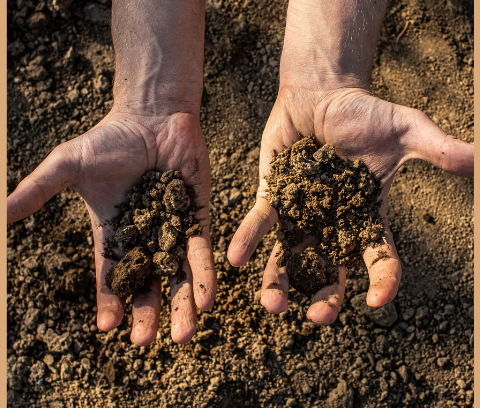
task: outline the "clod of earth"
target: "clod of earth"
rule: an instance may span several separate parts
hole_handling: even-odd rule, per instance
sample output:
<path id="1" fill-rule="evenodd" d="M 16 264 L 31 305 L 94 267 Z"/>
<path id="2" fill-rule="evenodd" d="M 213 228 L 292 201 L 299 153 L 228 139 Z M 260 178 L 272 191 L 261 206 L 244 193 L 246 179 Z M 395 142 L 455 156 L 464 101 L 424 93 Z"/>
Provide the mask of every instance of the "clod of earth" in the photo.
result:
<path id="1" fill-rule="evenodd" d="M 136 289 L 144 284 L 145 278 L 151 273 L 151 264 L 149 252 L 141 247 L 136 247 L 127 253 L 114 268 L 113 267 L 106 276 L 106 285 L 116 294 L 121 297 L 126 297 Z"/>
<path id="2" fill-rule="evenodd" d="M 148 171 L 143 177 L 143 182 L 137 185 L 127 194 L 128 204 L 120 204 L 118 216 L 109 221 L 116 232 L 106 240 L 104 257 L 116 259 L 112 249 L 117 248 L 126 252 L 117 265 L 110 269 L 106 277 L 106 286 L 123 299 L 138 289 L 147 290 L 152 277 L 177 275 L 177 280 L 183 280 L 185 276 L 180 267 L 181 263 L 186 258 L 185 239 L 193 235 L 202 233 L 202 229 L 195 217 L 196 207 L 193 189 L 185 184 L 181 179 L 179 171 L 170 170 L 164 173 L 152 171 Z"/>
<path id="3" fill-rule="evenodd" d="M 361 160 L 346 161 L 337 156 L 334 146 L 327 144 L 319 148 L 313 136 L 302 137 L 299 141 L 279 153 L 275 152 L 270 164 L 272 172 L 266 178 L 269 189 L 269 201 L 277 210 L 281 221 L 277 235 L 282 247 L 282 253 L 277 262 L 279 266 L 286 266 L 291 285 L 300 292 L 309 295 L 314 294 L 323 287 L 338 282 L 338 266 L 343 265 L 350 268 L 360 265 L 362 261 L 361 252 L 368 247 L 376 245 L 385 232 L 379 212 L 380 183 Z M 308 237 L 312 237 L 316 243 L 318 254 L 313 251 L 297 254 L 292 254 L 292 248 L 303 241 Z"/>
<path id="4" fill-rule="evenodd" d="M 298 290 L 298 291 L 307 295 L 313 295 L 319 290 L 316 288 L 321 288 L 327 284 L 327 279 L 326 270 L 318 256 L 310 247 L 305 252 L 295 253 L 288 259 L 286 265 L 289 276 L 290 284 Z M 330 280 L 336 280 L 336 276 L 329 276 Z"/>

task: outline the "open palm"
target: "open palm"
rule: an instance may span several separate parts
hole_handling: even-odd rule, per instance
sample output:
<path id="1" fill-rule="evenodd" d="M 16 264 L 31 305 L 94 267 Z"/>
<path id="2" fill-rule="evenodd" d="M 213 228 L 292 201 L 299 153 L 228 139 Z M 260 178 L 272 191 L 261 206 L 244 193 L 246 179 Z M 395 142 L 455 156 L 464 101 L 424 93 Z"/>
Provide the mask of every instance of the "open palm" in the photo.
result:
<path id="1" fill-rule="evenodd" d="M 269 174 L 270 161 L 273 151 L 281 151 L 286 146 L 290 146 L 298 140 L 298 133 L 305 135 L 314 134 L 320 146 L 328 143 L 334 145 L 339 156 L 345 159 L 361 159 L 381 182 L 381 215 L 384 223 L 386 242 L 375 248 L 368 248 L 362 253 L 370 276 L 370 289 L 367 296 L 367 303 L 373 307 L 379 307 L 394 299 L 401 277 L 401 266 L 387 221 L 386 199 L 396 170 L 408 159 L 421 158 L 451 173 L 462 176 L 473 176 L 473 146 L 453 138 L 440 129 L 424 114 L 417 110 L 383 101 L 361 88 L 342 88 L 327 93 L 297 87 L 293 88 L 283 87 L 280 91 L 264 131 L 260 156 L 260 182 L 256 203 L 239 227 L 229 247 L 228 256 L 231 263 L 236 266 L 246 263 L 263 236 L 278 220 L 278 214 L 266 199 L 268 188 L 264 177 Z M 285 267 L 279 268 L 276 263 L 280 247 L 278 241 L 266 266 L 263 280 L 261 302 L 266 309 L 274 313 L 286 311 L 289 282 Z M 313 296 L 312 303 L 307 313 L 308 318 L 319 323 L 328 324 L 335 320 L 343 299 L 346 270 L 341 266 L 338 283 L 322 289 Z M 379 250 L 385 251 L 387 256 L 372 264 Z M 301 250 L 305 245 L 299 245 L 295 250 Z"/>
<path id="2" fill-rule="evenodd" d="M 85 201 L 91 218 L 94 239 L 97 283 L 97 324 L 100 329 L 107 331 L 117 327 L 123 318 L 125 303 L 105 286 L 105 276 L 115 262 L 102 257 L 104 240 L 113 233 L 106 221 L 117 215 L 116 206 L 125 200 L 127 191 L 142 179 L 142 175 L 148 170 L 165 171 L 171 169 L 179 169 L 186 184 L 194 188 L 198 208 L 196 216 L 203 229 L 201 235 L 187 239 L 188 260 L 182 266 L 188 278 L 179 284 L 174 278 L 170 280 L 172 299 L 172 339 L 177 342 L 187 342 L 196 332 L 196 315 L 195 304 L 202 309 L 208 309 L 213 306 L 216 290 L 216 284 L 213 258 L 209 236 L 209 216 L 208 207 L 210 188 L 210 169 L 207 149 L 201 133 L 198 116 L 181 112 L 158 117 L 146 117 L 119 111 L 115 108 L 96 126 L 85 134 L 58 146 L 31 175 L 24 179 L 7 199 L 8 222 L 13 222 L 29 216 L 60 190 L 70 187 L 79 192 Z M 133 299 L 133 322 L 131 340 L 138 345 L 147 345 L 155 339 L 158 326 L 161 298 L 160 279 L 156 279 L 148 293 L 135 295 Z"/>

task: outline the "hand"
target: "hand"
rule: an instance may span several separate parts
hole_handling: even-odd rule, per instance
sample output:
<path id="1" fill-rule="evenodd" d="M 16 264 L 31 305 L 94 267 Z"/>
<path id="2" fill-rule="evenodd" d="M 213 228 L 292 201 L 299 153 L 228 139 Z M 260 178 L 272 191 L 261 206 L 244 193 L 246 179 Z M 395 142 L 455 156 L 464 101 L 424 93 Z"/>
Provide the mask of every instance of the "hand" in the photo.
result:
<path id="1" fill-rule="evenodd" d="M 91 218 L 94 238 L 97 279 L 97 326 L 105 332 L 118 326 L 123 318 L 125 303 L 105 286 L 105 275 L 114 264 L 102 256 L 104 240 L 114 232 L 104 222 L 116 215 L 115 206 L 126 200 L 126 192 L 139 181 L 147 170 L 181 170 L 183 181 L 194 188 L 198 208 L 196 216 L 203 228 L 201 236 L 193 236 L 187 240 L 187 260 L 181 265 L 188 278 L 177 285 L 175 277 L 170 280 L 172 300 L 172 340 L 181 343 L 189 341 L 196 331 L 196 316 L 195 303 L 201 309 L 212 308 L 216 290 L 213 256 L 209 236 L 209 212 L 210 174 L 208 154 L 200 131 L 199 114 L 202 89 L 205 4 L 194 0 L 165 0 L 160 3 L 156 0 L 143 0 L 133 3 L 127 0 L 118 0 L 112 3 L 112 36 L 115 52 L 115 79 L 113 88 L 114 102 L 112 111 L 93 129 L 81 136 L 57 147 L 31 175 L 21 182 L 7 200 L 8 223 L 25 217 L 37 210 L 56 193 L 66 187 L 71 187 L 80 193 L 85 201 Z M 133 325 L 131 335 L 131 341 L 140 346 L 149 344 L 156 338 L 160 308 L 160 280 L 156 280 L 147 294 L 136 294 L 133 299 Z"/>
<path id="2" fill-rule="evenodd" d="M 386 244 L 375 248 L 367 248 L 363 254 L 370 277 L 370 289 L 367 296 L 367 304 L 378 308 L 395 298 L 401 276 L 401 267 L 386 217 L 386 198 L 396 170 L 407 160 L 413 158 L 424 159 L 445 170 L 458 175 L 473 176 L 473 146 L 454 139 L 439 128 L 424 114 L 416 110 L 382 101 L 368 91 L 376 38 L 386 7 L 386 0 L 344 0 L 340 2 L 305 0 L 290 0 L 288 9 L 284 43 L 280 65 L 280 80 L 279 93 L 263 134 L 260 158 L 260 182 L 256 203 L 237 230 L 228 250 L 228 257 L 233 266 L 239 266 L 247 262 L 262 237 L 278 220 L 278 214 L 265 198 L 267 189 L 264 178 L 268 173 L 272 150 L 279 151 L 298 140 L 297 134 L 314 134 L 320 146 L 326 143 L 334 144 L 338 155 L 345 159 L 361 159 L 381 181 L 380 211 L 385 227 Z M 280 250 L 278 242 L 266 267 L 263 280 L 261 302 L 269 312 L 279 313 L 287 310 L 288 276 L 284 268 L 278 268 L 275 254 Z M 339 268 L 339 283 L 321 289 L 313 297 L 307 317 L 317 323 L 328 324 L 335 320 L 343 298 L 346 272 L 345 268 Z M 371 265 L 379 250 L 384 251 L 388 256 Z M 295 250 L 303 249 L 300 244 Z"/>
<path id="3" fill-rule="evenodd" d="M 196 331 L 196 313 L 195 304 L 201 309 L 208 309 L 213 306 L 216 290 L 216 283 L 213 256 L 209 236 L 209 215 L 210 171 L 208 154 L 200 128 L 198 115 L 181 111 L 158 116 L 146 116 L 113 106 L 112 111 L 96 126 L 85 134 L 58 146 L 39 166 L 33 173 L 24 179 L 7 199 L 8 223 L 27 217 L 36 211 L 55 194 L 66 187 L 70 187 L 79 192 L 85 201 L 91 218 L 94 239 L 97 289 L 97 326 L 105 332 L 118 326 L 123 318 L 125 303 L 105 286 L 105 276 L 114 263 L 102 256 L 105 239 L 114 232 L 105 222 L 117 214 L 115 206 L 126 200 L 126 192 L 142 179 L 142 175 L 148 170 L 165 171 L 171 169 L 181 169 L 183 181 L 194 188 L 198 208 L 196 216 L 203 228 L 201 236 L 192 236 L 187 241 L 188 262 L 184 261 L 182 267 L 188 278 L 177 285 L 175 277 L 170 279 L 172 299 L 171 316 L 172 326 L 171 335 L 174 342 L 183 343 L 189 341 Z M 140 346 L 148 345 L 156 338 L 160 311 L 161 295 L 160 278 L 153 283 L 150 293 L 134 295 L 132 313 L 133 317 L 131 341 Z"/>
<path id="4" fill-rule="evenodd" d="M 424 114 L 417 110 L 383 101 L 362 88 L 346 87 L 325 91 L 297 86 L 283 86 L 280 90 L 263 134 L 260 157 L 260 183 L 255 204 L 238 229 L 228 250 L 228 257 L 233 266 L 240 266 L 247 262 L 262 237 L 279 219 L 276 211 L 265 198 L 268 190 L 265 179 L 269 172 L 269 164 L 273 150 L 280 151 L 298 140 L 298 132 L 305 135 L 313 133 L 319 145 L 329 143 L 335 145 L 338 155 L 345 159 L 361 159 L 381 182 L 381 214 L 385 228 L 386 243 L 376 248 L 367 248 L 363 254 L 370 278 L 370 287 L 367 297 L 367 305 L 378 308 L 394 299 L 401 277 L 401 266 L 388 225 L 386 200 L 395 172 L 408 159 L 417 158 L 425 160 L 451 173 L 463 176 L 473 176 L 473 146 L 453 138 L 440 129 Z M 276 263 L 280 247 L 278 241 L 265 268 L 260 302 L 270 312 L 279 313 L 287 310 L 287 297 L 289 282 L 285 267 L 279 268 Z M 343 298 L 346 270 L 342 266 L 339 270 L 339 283 L 322 289 L 314 295 L 307 314 L 308 318 L 320 324 L 329 324 L 335 320 Z M 388 256 L 371 265 L 379 250 L 384 250 Z M 297 251 L 304 248 L 299 244 Z"/>

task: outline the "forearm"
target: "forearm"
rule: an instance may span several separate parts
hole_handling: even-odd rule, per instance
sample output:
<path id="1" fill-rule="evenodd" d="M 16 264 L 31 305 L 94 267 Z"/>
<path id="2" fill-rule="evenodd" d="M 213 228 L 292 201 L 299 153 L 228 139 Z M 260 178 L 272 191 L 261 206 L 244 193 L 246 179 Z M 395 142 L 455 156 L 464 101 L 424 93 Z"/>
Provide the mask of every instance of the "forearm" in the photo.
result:
<path id="1" fill-rule="evenodd" d="M 293 85 L 310 88 L 314 87 L 333 88 L 340 86 L 359 86 L 367 88 L 369 83 L 376 40 L 386 7 L 387 0 L 291 0 L 288 8 L 284 46 L 282 54 L 280 69 L 280 86 Z"/>
<path id="2" fill-rule="evenodd" d="M 136 1 L 114 0 L 112 10 L 112 36 L 115 52 L 115 78 L 113 91 L 115 104 L 134 112 L 143 112 L 148 111 L 153 114 L 164 113 L 164 109 L 176 109 L 197 114 L 199 110 L 202 89 L 205 12 L 205 0 L 142 0 Z"/>

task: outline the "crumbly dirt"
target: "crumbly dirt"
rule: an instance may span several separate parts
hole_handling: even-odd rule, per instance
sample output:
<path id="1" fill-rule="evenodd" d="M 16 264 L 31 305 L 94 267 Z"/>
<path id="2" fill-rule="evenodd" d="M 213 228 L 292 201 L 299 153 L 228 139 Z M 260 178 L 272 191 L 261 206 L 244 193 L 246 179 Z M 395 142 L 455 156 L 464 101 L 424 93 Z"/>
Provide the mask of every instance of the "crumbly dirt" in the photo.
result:
<path id="1" fill-rule="evenodd" d="M 202 228 L 195 218 L 196 205 L 193 189 L 185 185 L 181 178 L 181 172 L 170 170 L 164 173 L 149 170 L 143 177 L 143 182 L 136 185 L 127 194 L 128 203 L 120 204 L 119 209 L 119 214 L 108 223 L 114 227 L 114 234 L 108 238 L 105 244 L 105 257 L 115 259 L 115 248 L 127 251 L 118 264 L 111 268 L 106 276 L 106 286 L 120 297 L 126 297 L 130 295 L 136 290 L 145 290 L 150 283 L 152 277 L 171 276 L 177 275 L 177 281 L 183 281 L 184 275 L 179 267 L 186 257 L 185 239 L 193 235 L 201 234 Z"/>
<path id="2" fill-rule="evenodd" d="M 327 269 L 315 251 L 308 247 L 307 251 L 294 253 L 286 262 L 286 266 L 290 281 L 290 285 L 301 293 L 312 296 L 319 290 L 324 287 L 332 284 L 338 281 L 338 273 L 336 273 L 334 268 Z"/>
<path id="3" fill-rule="evenodd" d="M 379 212 L 380 203 L 378 197 L 380 193 L 380 183 L 360 160 L 346 161 L 337 156 L 333 145 L 326 144 L 319 149 L 313 136 L 300 136 L 300 140 L 279 153 L 274 152 L 271 162 L 271 174 L 266 178 L 269 189 L 269 201 L 277 210 L 280 220 L 280 226 L 277 236 L 282 246 L 282 253 L 277 262 L 279 266 L 286 266 L 293 287 L 305 294 L 310 295 L 315 293 L 323 287 L 338 281 L 337 267 L 343 265 L 349 268 L 358 267 L 362 262 L 362 251 L 378 243 L 384 232 L 383 224 Z M 313 273 L 304 268 L 315 264 L 312 254 L 306 257 L 296 256 L 294 262 L 288 262 L 293 254 L 291 249 L 304 241 L 308 237 L 313 238 L 317 244 L 319 252 L 327 264 L 323 267 L 316 266 Z"/>
<path id="4" fill-rule="evenodd" d="M 90 220 L 81 196 L 68 189 L 52 198 L 38 213 L 7 228 L 7 333 L 7 399 L 9 408 L 140 407 L 323 407 L 345 403 L 344 397 L 353 398 L 354 408 L 420 408 L 473 407 L 474 396 L 473 306 L 474 302 L 473 180 L 456 177 L 418 160 L 409 161 L 396 173 L 387 202 L 387 215 L 403 269 L 399 293 L 389 308 L 380 308 L 386 320 L 362 307 L 369 283 L 364 267 L 347 276 L 344 300 L 337 320 L 327 327 L 311 324 L 305 317 L 311 299 L 290 291 L 288 311 L 279 315 L 267 313 L 259 302 L 262 274 L 276 240 L 276 231 L 268 232 L 246 265 L 236 269 L 228 263 L 225 252 L 237 227 L 255 201 L 258 184 L 258 158 L 262 133 L 278 92 L 278 78 L 287 3 L 272 0 L 242 1 L 207 0 L 203 96 L 200 115 L 202 130 L 209 149 L 212 180 L 210 228 L 218 281 L 218 294 L 212 311 L 198 311 L 197 335 L 188 344 L 173 344 L 170 334 L 170 290 L 166 276 L 162 278 L 162 306 L 156 342 L 140 348 L 130 342 L 132 300 L 127 297 L 125 317 L 119 327 L 107 333 L 97 330 L 95 268 Z M 7 1 L 7 165 L 7 184 L 9 192 L 60 143 L 82 134 L 100 121 L 113 105 L 111 90 L 114 66 L 107 1 L 72 1 L 64 16 L 50 6 L 69 2 Z M 446 131 L 467 142 L 474 142 L 473 31 L 474 1 L 444 0 L 391 0 L 381 27 L 372 71 L 372 92 L 383 99 L 422 110 Z"/>

